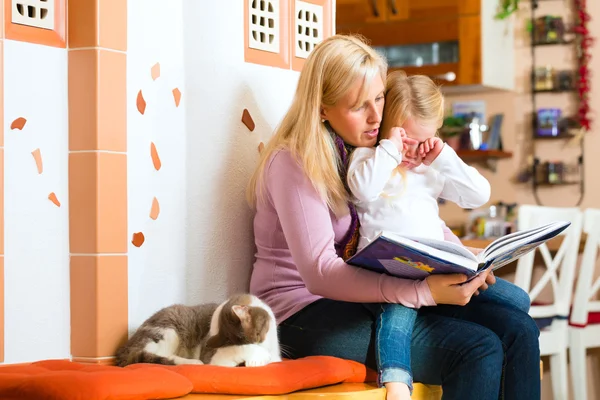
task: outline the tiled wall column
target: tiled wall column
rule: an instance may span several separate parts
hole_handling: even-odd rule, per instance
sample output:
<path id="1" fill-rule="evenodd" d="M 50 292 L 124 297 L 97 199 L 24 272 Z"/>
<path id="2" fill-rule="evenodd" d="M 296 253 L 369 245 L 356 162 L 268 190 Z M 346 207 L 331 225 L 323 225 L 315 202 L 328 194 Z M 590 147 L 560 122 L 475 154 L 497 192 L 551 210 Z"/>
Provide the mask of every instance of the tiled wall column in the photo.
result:
<path id="1" fill-rule="evenodd" d="M 127 256 L 127 192 L 126 55 L 127 33 L 127 0 L 77 0 L 68 2 L 69 136 L 69 165 L 71 313 L 71 353 L 75 361 L 97 363 L 110 363 L 116 349 L 127 337 L 128 315 Z"/>

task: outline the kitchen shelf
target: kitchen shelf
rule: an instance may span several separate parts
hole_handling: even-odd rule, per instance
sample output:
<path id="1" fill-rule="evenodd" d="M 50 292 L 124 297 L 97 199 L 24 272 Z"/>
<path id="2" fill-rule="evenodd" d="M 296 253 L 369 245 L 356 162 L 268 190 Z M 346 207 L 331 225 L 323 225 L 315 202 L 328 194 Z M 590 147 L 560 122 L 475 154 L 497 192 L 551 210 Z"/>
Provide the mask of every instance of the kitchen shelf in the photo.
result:
<path id="1" fill-rule="evenodd" d="M 547 46 L 562 45 L 570 45 L 574 43 L 575 42 L 571 40 L 569 41 L 549 42 L 535 42 L 531 44 L 535 47 Z"/>
<path id="2" fill-rule="evenodd" d="M 566 89 L 536 89 L 532 91 L 535 93 L 575 93 L 576 91 L 577 90 L 573 88 L 570 88 Z"/>
<path id="3" fill-rule="evenodd" d="M 566 133 L 559 133 L 558 135 L 554 136 L 549 136 L 551 135 L 546 136 L 540 135 L 535 135 L 532 137 L 536 140 L 558 140 L 571 139 L 576 137 L 577 136 L 572 134 Z"/>
<path id="4" fill-rule="evenodd" d="M 501 159 L 510 158 L 513 156 L 512 152 L 503 151 L 499 150 L 458 150 L 457 153 L 458 156 L 465 161 L 479 161 L 493 159 Z"/>
<path id="5" fill-rule="evenodd" d="M 577 136 L 569 133 L 569 128 L 573 128 L 569 124 L 561 126 L 560 122 L 569 122 L 564 120 L 559 122 L 558 136 L 547 136 L 537 135 L 538 121 L 538 110 L 536 96 L 551 93 L 557 93 L 576 92 L 575 88 L 542 90 L 535 90 L 536 80 L 535 68 L 537 67 L 535 47 L 558 46 L 572 46 L 577 44 L 578 37 L 576 33 L 568 31 L 569 35 L 574 35 L 574 39 L 561 37 L 560 40 L 553 42 L 537 42 L 535 29 L 537 17 L 536 12 L 539 0 L 531 0 L 531 11 L 530 20 L 532 27 L 530 31 L 531 73 L 531 101 L 533 113 L 532 118 L 532 138 L 531 155 L 533 159 L 532 171 L 532 188 L 535 201 L 538 205 L 542 205 L 542 201 L 538 193 L 538 188 L 551 188 L 559 186 L 579 186 L 579 198 L 576 204 L 578 207 L 581 203 L 585 194 L 584 179 L 584 164 L 583 159 L 584 141 L 582 137 L 579 141 L 580 153 L 577 161 L 579 173 L 578 180 L 556 183 L 537 182 L 536 177 L 538 177 L 538 168 L 541 168 L 541 161 L 535 147 L 539 140 L 566 140 L 573 139 Z M 573 71 L 577 71 L 582 62 L 579 56 Z M 572 15 L 572 19 L 576 20 L 577 16 Z"/>
<path id="6" fill-rule="evenodd" d="M 546 182 L 538 182 L 537 181 L 536 186 L 541 187 L 546 187 L 565 186 L 578 185 L 581 183 L 578 181 L 569 181 L 565 182 L 550 183 Z"/>

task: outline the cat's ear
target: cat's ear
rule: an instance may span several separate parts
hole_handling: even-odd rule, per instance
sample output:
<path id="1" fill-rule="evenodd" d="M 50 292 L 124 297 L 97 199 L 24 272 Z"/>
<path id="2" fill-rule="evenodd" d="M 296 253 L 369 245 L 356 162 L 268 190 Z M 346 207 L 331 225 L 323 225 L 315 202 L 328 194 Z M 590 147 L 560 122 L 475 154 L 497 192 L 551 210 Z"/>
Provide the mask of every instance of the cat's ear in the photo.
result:
<path id="1" fill-rule="evenodd" d="M 232 308 L 233 312 L 237 315 L 241 322 L 248 318 L 248 306 L 244 305 L 233 305 Z"/>

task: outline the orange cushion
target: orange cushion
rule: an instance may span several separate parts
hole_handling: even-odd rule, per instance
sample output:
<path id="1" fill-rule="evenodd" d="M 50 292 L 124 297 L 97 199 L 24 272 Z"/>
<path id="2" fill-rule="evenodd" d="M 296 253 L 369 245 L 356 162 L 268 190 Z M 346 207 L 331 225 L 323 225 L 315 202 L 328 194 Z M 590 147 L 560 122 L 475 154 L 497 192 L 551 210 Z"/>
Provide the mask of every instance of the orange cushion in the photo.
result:
<path id="1" fill-rule="evenodd" d="M 189 393 L 192 388 L 191 382 L 183 376 L 175 372 L 162 368 L 147 367 L 130 370 L 112 366 L 87 365 L 61 360 L 36 362 L 30 365 L 0 368 L 0 399 L 7 400 L 109 400 L 133 400 L 164 399 L 182 396 Z"/>
<path id="2" fill-rule="evenodd" d="M 295 360 L 289 360 L 260 367 L 244 367 L 234 368 L 200 365 L 165 366 L 150 364 L 137 364 L 122 368 L 111 366 L 88 365 L 66 361 L 42 361 L 23 366 L 6 367 L 0 368 L 0 399 L 11 400 L 19 399 L 52 400 L 82 399 L 89 400 L 122 400 L 163 399 L 176 397 L 191 393 L 211 393 L 252 395 L 261 394 L 270 395 L 290 393 L 294 391 L 345 382 L 370 382 L 376 379 L 375 372 L 356 362 L 325 356 L 314 356 Z"/>
<path id="3" fill-rule="evenodd" d="M 340 383 L 374 381 L 377 377 L 363 365 L 356 362 L 333 357 L 321 356 L 313 356 L 295 360 L 289 360 L 260 367 L 245 367 L 235 368 L 232 372 L 231 368 L 206 365 L 201 367 L 196 366 L 184 365 L 173 367 L 177 372 L 186 377 L 194 384 L 192 393 L 215 393 L 253 395 L 271 395 L 288 393 L 305 389 Z"/>

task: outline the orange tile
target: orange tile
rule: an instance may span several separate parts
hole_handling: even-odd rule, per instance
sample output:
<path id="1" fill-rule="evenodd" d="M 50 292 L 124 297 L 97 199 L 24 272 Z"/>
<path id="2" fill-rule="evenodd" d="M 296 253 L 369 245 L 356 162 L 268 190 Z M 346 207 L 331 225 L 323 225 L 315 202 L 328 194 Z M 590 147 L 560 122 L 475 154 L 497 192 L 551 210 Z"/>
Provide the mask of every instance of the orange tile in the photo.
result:
<path id="1" fill-rule="evenodd" d="M 4 361 L 4 256 L 0 256 L 0 363 Z"/>
<path id="2" fill-rule="evenodd" d="M 66 48 L 66 0 L 49 0 L 55 3 L 55 30 L 44 29 L 33 27 L 12 23 L 12 0 L 4 0 L 4 23 L 5 37 L 8 39 L 56 47 Z"/>
<path id="3" fill-rule="evenodd" d="M 99 20 L 100 25 L 99 34 L 99 46 L 103 48 L 127 51 L 127 1 L 123 0 L 103 0 L 100 2 L 99 13 L 100 11 Z"/>
<path id="4" fill-rule="evenodd" d="M 0 151 L 0 255 L 4 254 L 4 150 L 3 147 Z"/>
<path id="5" fill-rule="evenodd" d="M 85 47 L 97 47 L 97 42 L 98 21 L 97 14 L 97 0 L 77 0 L 68 2 L 68 41 L 70 49 Z"/>
<path id="6" fill-rule="evenodd" d="M 104 150 L 125 152 L 127 147 L 126 90 L 126 54 L 111 51 L 91 49 L 70 51 L 68 56 L 69 60 L 69 150 Z"/>
<path id="7" fill-rule="evenodd" d="M 125 152 L 127 149 L 127 103 L 126 64 L 126 54 L 111 51 L 99 50 L 98 95 L 98 149 L 102 149 Z"/>
<path id="8" fill-rule="evenodd" d="M 69 155 L 69 201 L 70 245 L 71 253 L 80 254 L 103 253 L 126 253 L 128 248 L 127 227 L 127 159 L 125 154 L 90 152 L 80 153 L 76 152 Z"/>
<path id="9" fill-rule="evenodd" d="M 4 254 L 4 149 L 0 149 L 0 254 Z"/>
<path id="10" fill-rule="evenodd" d="M 107 357 L 113 355 L 120 344 L 127 340 L 128 324 L 128 294 L 127 255 L 121 256 L 71 256 L 70 266 L 71 330 L 71 353 L 73 357 Z"/>
<path id="11" fill-rule="evenodd" d="M 4 147 L 4 95 L 3 97 L 4 89 L 4 52 L 3 54 L 4 41 L 0 39 L 0 147 Z M 2 8 L 0 5 L 0 11 Z"/>
<path id="12" fill-rule="evenodd" d="M 4 21 L 5 9 L 5 5 L 4 7 L 1 1 L 0 4 L 0 21 Z M 4 29 L 0 29 L 0 38 L 4 38 L 5 34 L 4 33 Z"/>
<path id="13" fill-rule="evenodd" d="M 73 49 L 85 47 L 98 47 L 115 50 L 126 51 L 127 45 L 127 1 L 119 0 L 79 0 L 69 2 L 69 47 Z"/>
<path id="14" fill-rule="evenodd" d="M 69 100 L 68 104 L 69 112 L 69 150 L 95 150 L 97 147 L 97 132 L 96 128 L 97 124 L 97 76 L 98 54 L 97 50 L 79 50 L 68 52 L 68 92 Z"/>

